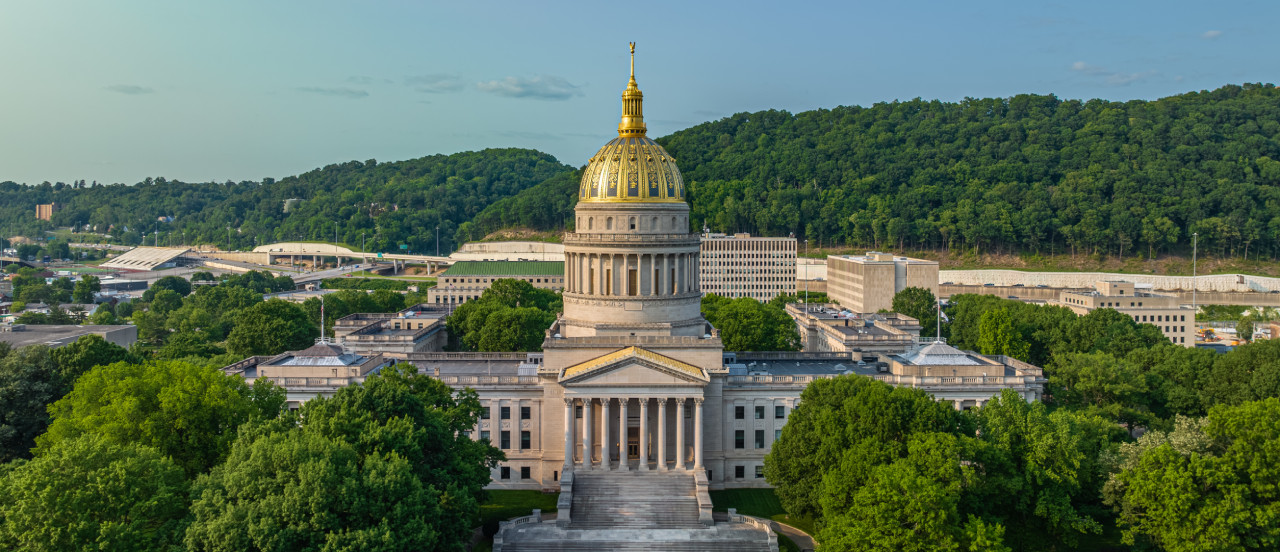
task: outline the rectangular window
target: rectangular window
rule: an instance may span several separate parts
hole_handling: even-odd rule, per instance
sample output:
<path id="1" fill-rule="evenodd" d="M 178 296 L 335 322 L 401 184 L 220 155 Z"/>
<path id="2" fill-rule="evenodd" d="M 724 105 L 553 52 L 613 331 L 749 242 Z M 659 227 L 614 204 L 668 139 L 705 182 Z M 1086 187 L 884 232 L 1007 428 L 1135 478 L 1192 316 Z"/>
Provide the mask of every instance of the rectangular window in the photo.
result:
<path id="1" fill-rule="evenodd" d="M 575 416 L 576 418 L 581 419 L 583 416 L 582 406 L 575 406 Z"/>
<path id="2" fill-rule="evenodd" d="M 781 434 L 781 429 L 776 429 L 775 431 L 774 440 L 775 442 L 779 440 L 780 440 Z"/>
<path id="3" fill-rule="evenodd" d="M 785 418 L 786 414 L 786 407 L 782 405 L 777 405 L 779 406 L 775 406 L 775 419 L 781 419 Z"/>
<path id="4" fill-rule="evenodd" d="M 523 481 L 531 478 L 531 467 L 525 466 L 520 468 L 520 477 Z"/>
<path id="5" fill-rule="evenodd" d="M 480 433 L 480 439 L 485 441 L 489 441 L 490 439 L 490 431 L 484 430 L 483 429 Z"/>
<path id="6" fill-rule="evenodd" d="M 511 467 L 503 466 L 500 469 L 500 478 L 503 480 L 509 480 L 511 475 L 510 468 Z"/>
<path id="7" fill-rule="evenodd" d="M 510 448 L 510 432 L 505 430 L 500 432 L 500 448 L 505 450 Z"/>
<path id="8" fill-rule="evenodd" d="M 531 431 L 521 431 L 521 450 L 526 450 L 531 448 Z"/>
<path id="9" fill-rule="evenodd" d="M 764 477 L 763 469 L 763 465 L 755 465 L 755 478 L 760 479 Z"/>
<path id="10" fill-rule="evenodd" d="M 735 479 L 741 479 L 745 478 L 745 467 L 740 465 L 735 466 Z"/>
<path id="11" fill-rule="evenodd" d="M 490 408 L 487 406 L 483 407 L 482 406 L 482 410 L 481 417 L 483 419 L 490 419 Z"/>
<path id="12" fill-rule="evenodd" d="M 521 420 L 527 420 L 531 419 L 531 407 L 525 406 L 521 408 Z"/>
<path id="13" fill-rule="evenodd" d="M 765 415 L 765 406 L 755 406 L 754 412 L 755 414 L 755 419 L 764 419 Z"/>
<path id="14" fill-rule="evenodd" d="M 755 448 L 759 449 L 764 448 L 765 444 L 765 434 L 764 430 L 755 430 Z"/>
<path id="15" fill-rule="evenodd" d="M 745 430 L 735 430 L 735 449 L 745 449 Z"/>
<path id="16" fill-rule="evenodd" d="M 745 406 L 735 406 L 735 419 L 745 419 Z"/>
<path id="17" fill-rule="evenodd" d="M 502 420 L 509 420 L 511 416 L 511 409 L 507 406 L 503 406 L 500 411 L 500 415 Z"/>

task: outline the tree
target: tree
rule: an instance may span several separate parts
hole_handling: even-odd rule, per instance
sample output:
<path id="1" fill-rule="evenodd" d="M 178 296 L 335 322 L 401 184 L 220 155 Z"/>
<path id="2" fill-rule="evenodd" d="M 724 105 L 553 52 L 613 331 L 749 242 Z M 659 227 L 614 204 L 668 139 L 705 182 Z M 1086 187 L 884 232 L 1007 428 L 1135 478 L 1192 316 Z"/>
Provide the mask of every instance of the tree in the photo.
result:
<path id="1" fill-rule="evenodd" d="M 91 275 L 83 275 L 75 284 L 72 295 L 72 299 L 74 303 L 89 304 L 94 303 L 94 293 L 101 291 L 100 281 L 98 277 Z"/>
<path id="2" fill-rule="evenodd" d="M 18 458 L 28 458 L 36 436 L 45 432 L 49 419 L 46 406 L 61 397 L 66 384 L 61 378 L 57 365 L 48 347 L 42 345 L 25 347 L 8 353 L 0 361 L 0 464 Z"/>
<path id="3" fill-rule="evenodd" d="M 165 315 L 181 307 L 183 303 L 183 299 L 178 293 L 168 289 L 160 289 L 155 293 L 150 302 L 149 309 L 159 315 Z"/>
<path id="4" fill-rule="evenodd" d="M 1124 359 L 1119 359 L 1104 353 L 1068 353 L 1057 357 L 1048 373 L 1049 377 L 1048 393 L 1053 404 L 1084 411 L 1126 425 L 1131 432 L 1136 425 L 1147 425 L 1153 421 L 1149 406 L 1153 402 L 1151 386 L 1146 375 L 1136 366 Z"/>
<path id="5" fill-rule="evenodd" d="M 1254 321 L 1248 317 L 1242 317 L 1237 323 L 1235 328 L 1237 337 L 1244 341 L 1253 341 L 1253 336 L 1255 329 Z"/>
<path id="6" fill-rule="evenodd" d="M 93 435 L 87 435 L 63 445 L 32 461 L 18 465 L 0 477 L 0 548 L 30 551 L 109 550 L 170 551 L 180 544 L 186 524 L 188 490 L 185 475 L 174 462 L 154 449 L 134 443 L 114 443 Z"/>
<path id="7" fill-rule="evenodd" d="M 137 443 L 152 447 L 171 458 L 189 475 L 205 472 L 225 457 L 240 425 L 252 419 L 270 419 L 278 415 L 285 404 L 283 391 L 262 379 L 251 386 L 238 376 L 229 376 L 214 368 L 173 361 L 156 361 L 142 364 L 117 363 L 92 369 L 80 377 L 71 392 L 49 408 L 50 420 L 48 431 L 37 439 L 37 455 L 43 455 L 63 444 L 86 434 L 96 434 L 114 444 Z"/>
<path id="8" fill-rule="evenodd" d="M 58 367 L 60 379 L 64 382 L 64 388 L 60 391 L 59 396 L 69 392 L 77 379 L 91 368 L 126 361 L 137 361 L 126 349 L 108 341 L 95 333 L 80 337 L 75 341 L 52 351 L 53 357 Z"/>
<path id="9" fill-rule="evenodd" d="M 305 311 L 297 305 L 280 299 L 273 299 L 253 305 L 243 312 L 227 339 L 227 347 L 228 351 L 241 356 L 278 354 L 290 350 L 302 350 L 309 346 L 318 335 L 317 327 L 309 320 Z"/>
<path id="10" fill-rule="evenodd" d="M 1220 404 L 1235 405 L 1250 401 L 1280 396 L 1280 340 L 1265 340 L 1237 347 L 1233 351 L 1216 357 L 1211 368 L 1199 382 L 1200 401 L 1207 407 Z"/>
<path id="11" fill-rule="evenodd" d="M 446 320 L 451 340 L 456 339 L 461 348 L 469 350 L 494 351 L 535 351 L 540 349 L 546 329 L 554 322 L 556 316 L 562 309 L 562 300 L 558 293 L 533 287 L 528 281 L 511 279 L 497 279 L 478 299 L 466 302 L 457 308 Z"/>
<path id="12" fill-rule="evenodd" d="M 934 336 L 936 332 L 938 302 L 931 291 L 923 288 L 913 287 L 907 287 L 895 294 L 892 303 L 892 311 L 914 318 L 920 321 L 922 327 L 921 336 Z"/>
<path id="13" fill-rule="evenodd" d="M 1280 546 L 1280 517 L 1275 514 L 1280 503 L 1274 489 L 1280 484 L 1280 467 L 1271 459 L 1280 444 L 1280 400 L 1271 398 L 1232 406 L 1218 406 L 1210 411 L 1206 424 L 1182 428 L 1185 438 L 1143 447 L 1113 479 L 1120 492 L 1122 505 L 1120 522 L 1126 543 L 1144 543 L 1172 552 L 1275 550 Z"/>
<path id="14" fill-rule="evenodd" d="M 978 349 L 983 355 L 1006 355 L 1022 360 L 1027 360 L 1030 346 L 1023 340 L 1020 333 L 1015 329 L 1008 310 L 1001 308 L 983 312 L 979 325 Z"/>
<path id="15" fill-rule="evenodd" d="M 793 351 L 800 349 L 800 338 L 795 323 L 779 303 L 763 303 L 751 298 L 728 299 L 708 293 L 702 300 L 703 315 L 706 319 L 719 329 L 726 351 Z"/>
<path id="16" fill-rule="evenodd" d="M 279 548 L 353 550 L 458 550 L 467 541 L 493 467 L 503 455 L 485 441 L 472 440 L 468 434 L 478 420 L 481 406 L 473 390 L 457 393 L 407 364 L 387 368 L 362 383 L 341 389 L 332 397 L 307 401 L 300 414 L 247 428 L 236 441 L 228 461 L 196 482 L 193 521 L 186 537 L 189 550 L 201 551 L 267 550 Z M 280 508 L 283 500 L 298 507 Z"/>

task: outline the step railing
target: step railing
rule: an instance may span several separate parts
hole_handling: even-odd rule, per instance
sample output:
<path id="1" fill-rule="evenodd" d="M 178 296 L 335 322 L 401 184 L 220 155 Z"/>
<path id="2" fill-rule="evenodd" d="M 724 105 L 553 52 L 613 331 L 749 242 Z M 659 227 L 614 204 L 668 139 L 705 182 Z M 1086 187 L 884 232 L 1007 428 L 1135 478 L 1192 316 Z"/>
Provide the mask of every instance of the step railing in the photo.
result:
<path id="1" fill-rule="evenodd" d="M 574 472 L 565 469 L 561 476 L 561 488 L 559 496 L 557 500 L 557 511 L 556 526 L 563 528 L 568 527 L 571 521 L 571 511 L 573 503 L 573 494 Z"/>
<path id="2" fill-rule="evenodd" d="M 501 552 L 505 539 L 505 534 L 508 529 L 517 526 L 541 522 L 542 516 L 540 509 L 533 509 L 531 515 L 513 518 L 509 520 L 499 522 L 499 527 L 493 538 L 493 552 Z"/>
<path id="3" fill-rule="evenodd" d="M 749 525 L 766 533 L 770 552 L 779 552 L 779 547 L 777 540 L 777 536 L 772 527 L 771 523 L 751 516 L 737 514 L 735 507 L 728 510 L 728 518 L 730 523 L 740 523 Z M 494 552 L 498 552 L 496 548 Z"/>
<path id="4" fill-rule="evenodd" d="M 699 510 L 698 517 L 698 521 L 709 528 L 714 525 L 714 521 L 712 517 L 712 503 L 709 493 L 709 482 L 705 470 L 697 470 L 694 475 L 695 479 L 695 493 L 697 497 Z"/>

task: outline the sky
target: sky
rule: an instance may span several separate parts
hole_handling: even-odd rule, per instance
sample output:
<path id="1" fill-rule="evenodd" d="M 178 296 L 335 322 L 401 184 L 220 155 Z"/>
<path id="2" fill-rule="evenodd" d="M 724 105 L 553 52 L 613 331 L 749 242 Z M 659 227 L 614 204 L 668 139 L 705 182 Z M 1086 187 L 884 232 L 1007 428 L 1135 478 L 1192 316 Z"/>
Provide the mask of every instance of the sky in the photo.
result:
<path id="1" fill-rule="evenodd" d="M 165 0 L 0 0 L 0 181 L 133 183 L 158 176 L 191 182 L 279 178 L 350 160 L 391 161 L 495 147 L 532 148 L 552 154 L 567 165 L 580 166 L 615 133 L 628 73 L 628 41 L 637 42 L 636 70 L 651 138 L 741 112 L 778 109 L 792 112 L 917 98 L 945 100 L 1036 93 L 1068 98 L 1149 99 L 1249 82 L 1276 82 L 1280 69 L 1280 34 L 1270 28 L 1280 17 L 1280 1 L 1082 0 L 1069 3 L 1022 1 L 863 2 L 739 1 L 636 2 L 227 0 L 197 2 Z"/>

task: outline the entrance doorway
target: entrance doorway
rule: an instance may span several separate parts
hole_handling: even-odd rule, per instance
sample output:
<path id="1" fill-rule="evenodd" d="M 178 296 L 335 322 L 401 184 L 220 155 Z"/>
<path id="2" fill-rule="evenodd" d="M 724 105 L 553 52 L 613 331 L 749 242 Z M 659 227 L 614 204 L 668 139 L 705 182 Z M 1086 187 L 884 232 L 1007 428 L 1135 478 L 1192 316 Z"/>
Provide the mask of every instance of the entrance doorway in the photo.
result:
<path id="1" fill-rule="evenodd" d="M 635 427 L 628 428 L 627 445 L 627 458 L 630 460 L 634 460 L 639 459 L 639 428 Z"/>

